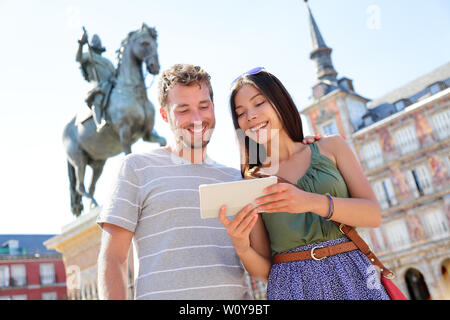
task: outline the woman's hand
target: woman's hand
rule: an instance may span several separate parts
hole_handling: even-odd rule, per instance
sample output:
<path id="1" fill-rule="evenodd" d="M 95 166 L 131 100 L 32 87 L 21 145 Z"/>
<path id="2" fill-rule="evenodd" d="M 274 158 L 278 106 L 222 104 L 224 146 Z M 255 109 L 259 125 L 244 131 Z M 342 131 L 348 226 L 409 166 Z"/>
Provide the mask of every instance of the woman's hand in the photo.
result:
<path id="1" fill-rule="evenodd" d="M 311 210 L 311 204 L 310 193 L 304 191 L 289 183 L 278 183 L 264 189 L 264 192 L 269 194 L 256 199 L 254 203 L 259 204 L 258 211 L 261 211 L 269 213 L 276 212 L 303 213 Z"/>
<path id="2" fill-rule="evenodd" d="M 236 251 L 239 254 L 245 253 L 250 247 L 250 233 L 254 226 L 258 218 L 257 209 L 252 206 L 254 205 L 250 204 L 245 207 L 231 220 L 226 217 L 226 206 L 222 206 L 219 212 L 219 221 L 225 226 L 226 230 L 232 241 Z"/>

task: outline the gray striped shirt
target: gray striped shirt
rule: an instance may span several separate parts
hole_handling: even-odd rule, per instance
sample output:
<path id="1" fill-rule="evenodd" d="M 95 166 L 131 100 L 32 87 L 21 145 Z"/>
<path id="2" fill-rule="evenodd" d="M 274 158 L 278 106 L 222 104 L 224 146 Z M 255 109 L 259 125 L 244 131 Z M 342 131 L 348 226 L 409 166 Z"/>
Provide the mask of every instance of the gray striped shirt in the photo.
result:
<path id="1" fill-rule="evenodd" d="M 203 184 L 240 180 L 241 176 L 238 170 L 218 164 L 209 158 L 202 164 L 193 164 L 171 153 L 162 147 L 147 153 L 130 154 L 125 157 L 117 179 L 113 187 L 111 196 L 99 215 L 97 222 L 101 227 L 104 221 L 134 232 L 133 240 L 139 261 L 139 270 L 135 285 L 135 299 L 252 299 L 244 268 L 237 255 L 224 226 L 216 219 L 201 219 L 198 185 Z"/>

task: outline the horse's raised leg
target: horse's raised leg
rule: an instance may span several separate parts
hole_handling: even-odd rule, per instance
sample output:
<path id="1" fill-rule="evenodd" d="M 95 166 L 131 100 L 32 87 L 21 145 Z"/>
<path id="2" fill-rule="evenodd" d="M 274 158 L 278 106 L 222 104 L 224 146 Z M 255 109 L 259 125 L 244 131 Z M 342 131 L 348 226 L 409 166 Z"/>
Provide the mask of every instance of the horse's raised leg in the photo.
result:
<path id="1" fill-rule="evenodd" d="M 153 131 L 147 131 L 142 138 L 143 138 L 143 140 L 148 142 L 157 143 L 161 145 L 159 146 L 165 146 L 167 143 L 166 139 L 158 134 L 155 129 L 151 130 Z"/>
<path id="2" fill-rule="evenodd" d="M 131 144 L 132 132 L 131 128 L 128 124 L 124 124 L 120 127 L 119 134 L 120 140 L 122 147 L 122 149 L 125 154 L 129 154 L 132 152 L 131 149 Z"/>
<path id="3" fill-rule="evenodd" d="M 89 189 L 89 193 L 92 197 L 94 196 L 96 184 L 103 170 L 106 160 L 96 160 L 89 163 L 89 164 L 93 170 L 93 173 L 91 183 Z M 95 206 L 93 202 L 91 204 L 91 208 Z"/>

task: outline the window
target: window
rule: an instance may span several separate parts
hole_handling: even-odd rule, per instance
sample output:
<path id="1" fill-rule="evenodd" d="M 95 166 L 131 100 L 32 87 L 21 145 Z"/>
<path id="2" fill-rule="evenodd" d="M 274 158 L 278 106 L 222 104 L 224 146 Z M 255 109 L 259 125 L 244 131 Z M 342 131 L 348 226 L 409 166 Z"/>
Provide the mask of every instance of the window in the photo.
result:
<path id="1" fill-rule="evenodd" d="M 381 146 L 379 141 L 373 141 L 371 142 L 363 145 L 361 149 L 361 151 L 364 162 L 369 169 L 376 167 L 382 164 L 383 163 L 383 159 Z"/>
<path id="2" fill-rule="evenodd" d="M 426 164 L 422 164 L 407 172 L 406 175 L 407 180 L 410 187 L 416 197 L 421 196 L 432 193 L 433 191 L 432 179 L 430 173 Z"/>
<path id="3" fill-rule="evenodd" d="M 430 86 L 430 90 L 431 94 L 435 94 L 439 92 L 440 91 L 441 91 L 440 83 L 436 83 Z"/>
<path id="4" fill-rule="evenodd" d="M 382 252 L 386 250 L 386 248 L 381 229 L 379 228 L 357 228 L 358 233 L 368 245 L 372 250 L 374 252 Z"/>
<path id="5" fill-rule="evenodd" d="M 366 228 L 357 228 L 357 232 L 359 235 L 367 244 L 373 251 L 373 245 L 370 236 L 370 229 Z"/>
<path id="6" fill-rule="evenodd" d="M 445 161 L 447 168 L 447 170 L 450 174 L 450 155 L 449 155 L 445 157 Z"/>
<path id="7" fill-rule="evenodd" d="M 55 292 L 45 292 L 47 293 L 42 293 L 42 300 L 57 300 L 57 293 Z"/>
<path id="8" fill-rule="evenodd" d="M 12 286 L 25 286 L 26 284 L 26 272 L 25 265 L 21 264 L 14 264 L 12 265 L 11 266 L 11 270 Z"/>
<path id="9" fill-rule="evenodd" d="M 450 108 L 448 109 L 435 114 L 431 117 L 431 121 L 436 138 L 440 139 L 441 140 L 447 138 L 450 134 Z"/>
<path id="10" fill-rule="evenodd" d="M 0 296 L 0 300 L 11 300 L 10 296 Z"/>
<path id="11" fill-rule="evenodd" d="M 394 140 L 395 144 L 402 154 L 405 154 L 418 149 L 419 147 L 419 140 L 418 140 L 414 125 L 409 125 L 411 126 L 404 127 L 394 132 Z"/>
<path id="12" fill-rule="evenodd" d="M 404 220 L 396 220 L 385 225 L 387 232 L 387 240 L 391 249 L 395 250 L 403 247 L 409 244 L 410 240 L 408 230 Z"/>
<path id="13" fill-rule="evenodd" d="M 385 251 L 386 249 L 386 247 L 381 229 L 382 228 L 374 228 L 373 231 L 375 239 L 373 240 L 374 247 L 373 249 L 377 251 Z"/>
<path id="14" fill-rule="evenodd" d="M 449 227 L 441 209 L 433 209 L 421 215 L 421 219 L 427 236 L 431 238 L 440 236 L 448 233 Z"/>
<path id="15" fill-rule="evenodd" d="M 391 180 L 387 178 L 374 184 L 374 191 L 381 208 L 383 210 L 393 206 L 397 204 L 397 202 L 395 194 Z"/>
<path id="16" fill-rule="evenodd" d="M 322 133 L 327 135 L 338 134 L 338 131 L 337 126 L 335 120 L 333 120 L 331 121 L 326 123 L 321 126 L 322 128 Z"/>
<path id="17" fill-rule="evenodd" d="M 54 268 L 54 264 L 50 263 L 43 263 L 45 264 L 40 264 L 40 268 L 41 284 L 45 285 L 47 284 L 51 284 L 55 283 L 55 277 Z"/>
<path id="18" fill-rule="evenodd" d="M 27 295 L 25 294 L 23 295 L 14 295 L 12 296 L 12 300 L 27 300 Z"/>
<path id="19" fill-rule="evenodd" d="M 404 109 L 405 108 L 405 104 L 404 100 L 401 100 L 399 101 L 394 104 L 396 108 L 397 111 L 400 111 Z"/>
<path id="20" fill-rule="evenodd" d="M 17 240 L 9 240 L 8 239 L 7 244 L 9 250 L 9 254 L 12 255 L 16 255 L 20 254 L 19 247 L 19 241 Z"/>
<path id="21" fill-rule="evenodd" d="M 9 266 L 7 265 L 0 265 L 0 288 L 3 287 L 9 287 L 10 285 L 10 279 Z"/>

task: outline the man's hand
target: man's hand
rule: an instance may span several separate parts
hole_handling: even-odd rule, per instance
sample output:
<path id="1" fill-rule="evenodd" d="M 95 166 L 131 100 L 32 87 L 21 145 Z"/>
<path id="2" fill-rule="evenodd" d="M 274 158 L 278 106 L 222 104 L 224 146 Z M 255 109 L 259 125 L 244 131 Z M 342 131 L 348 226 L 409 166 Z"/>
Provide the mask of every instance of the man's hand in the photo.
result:
<path id="1" fill-rule="evenodd" d="M 237 253 L 245 253 L 250 247 L 250 233 L 254 226 L 258 218 L 257 209 L 253 207 L 254 206 L 250 204 L 245 207 L 231 220 L 226 217 L 226 207 L 224 206 L 221 207 L 219 213 L 219 221 L 225 226 L 226 230 L 232 241 L 234 246 Z"/>
<path id="2" fill-rule="evenodd" d="M 317 134 L 313 136 L 308 136 L 304 137 L 303 141 L 301 142 L 306 145 L 306 144 L 310 144 L 321 139 L 321 138 L 325 136 L 323 136 L 319 134 Z M 327 136 L 326 134 L 325 137 Z"/>

